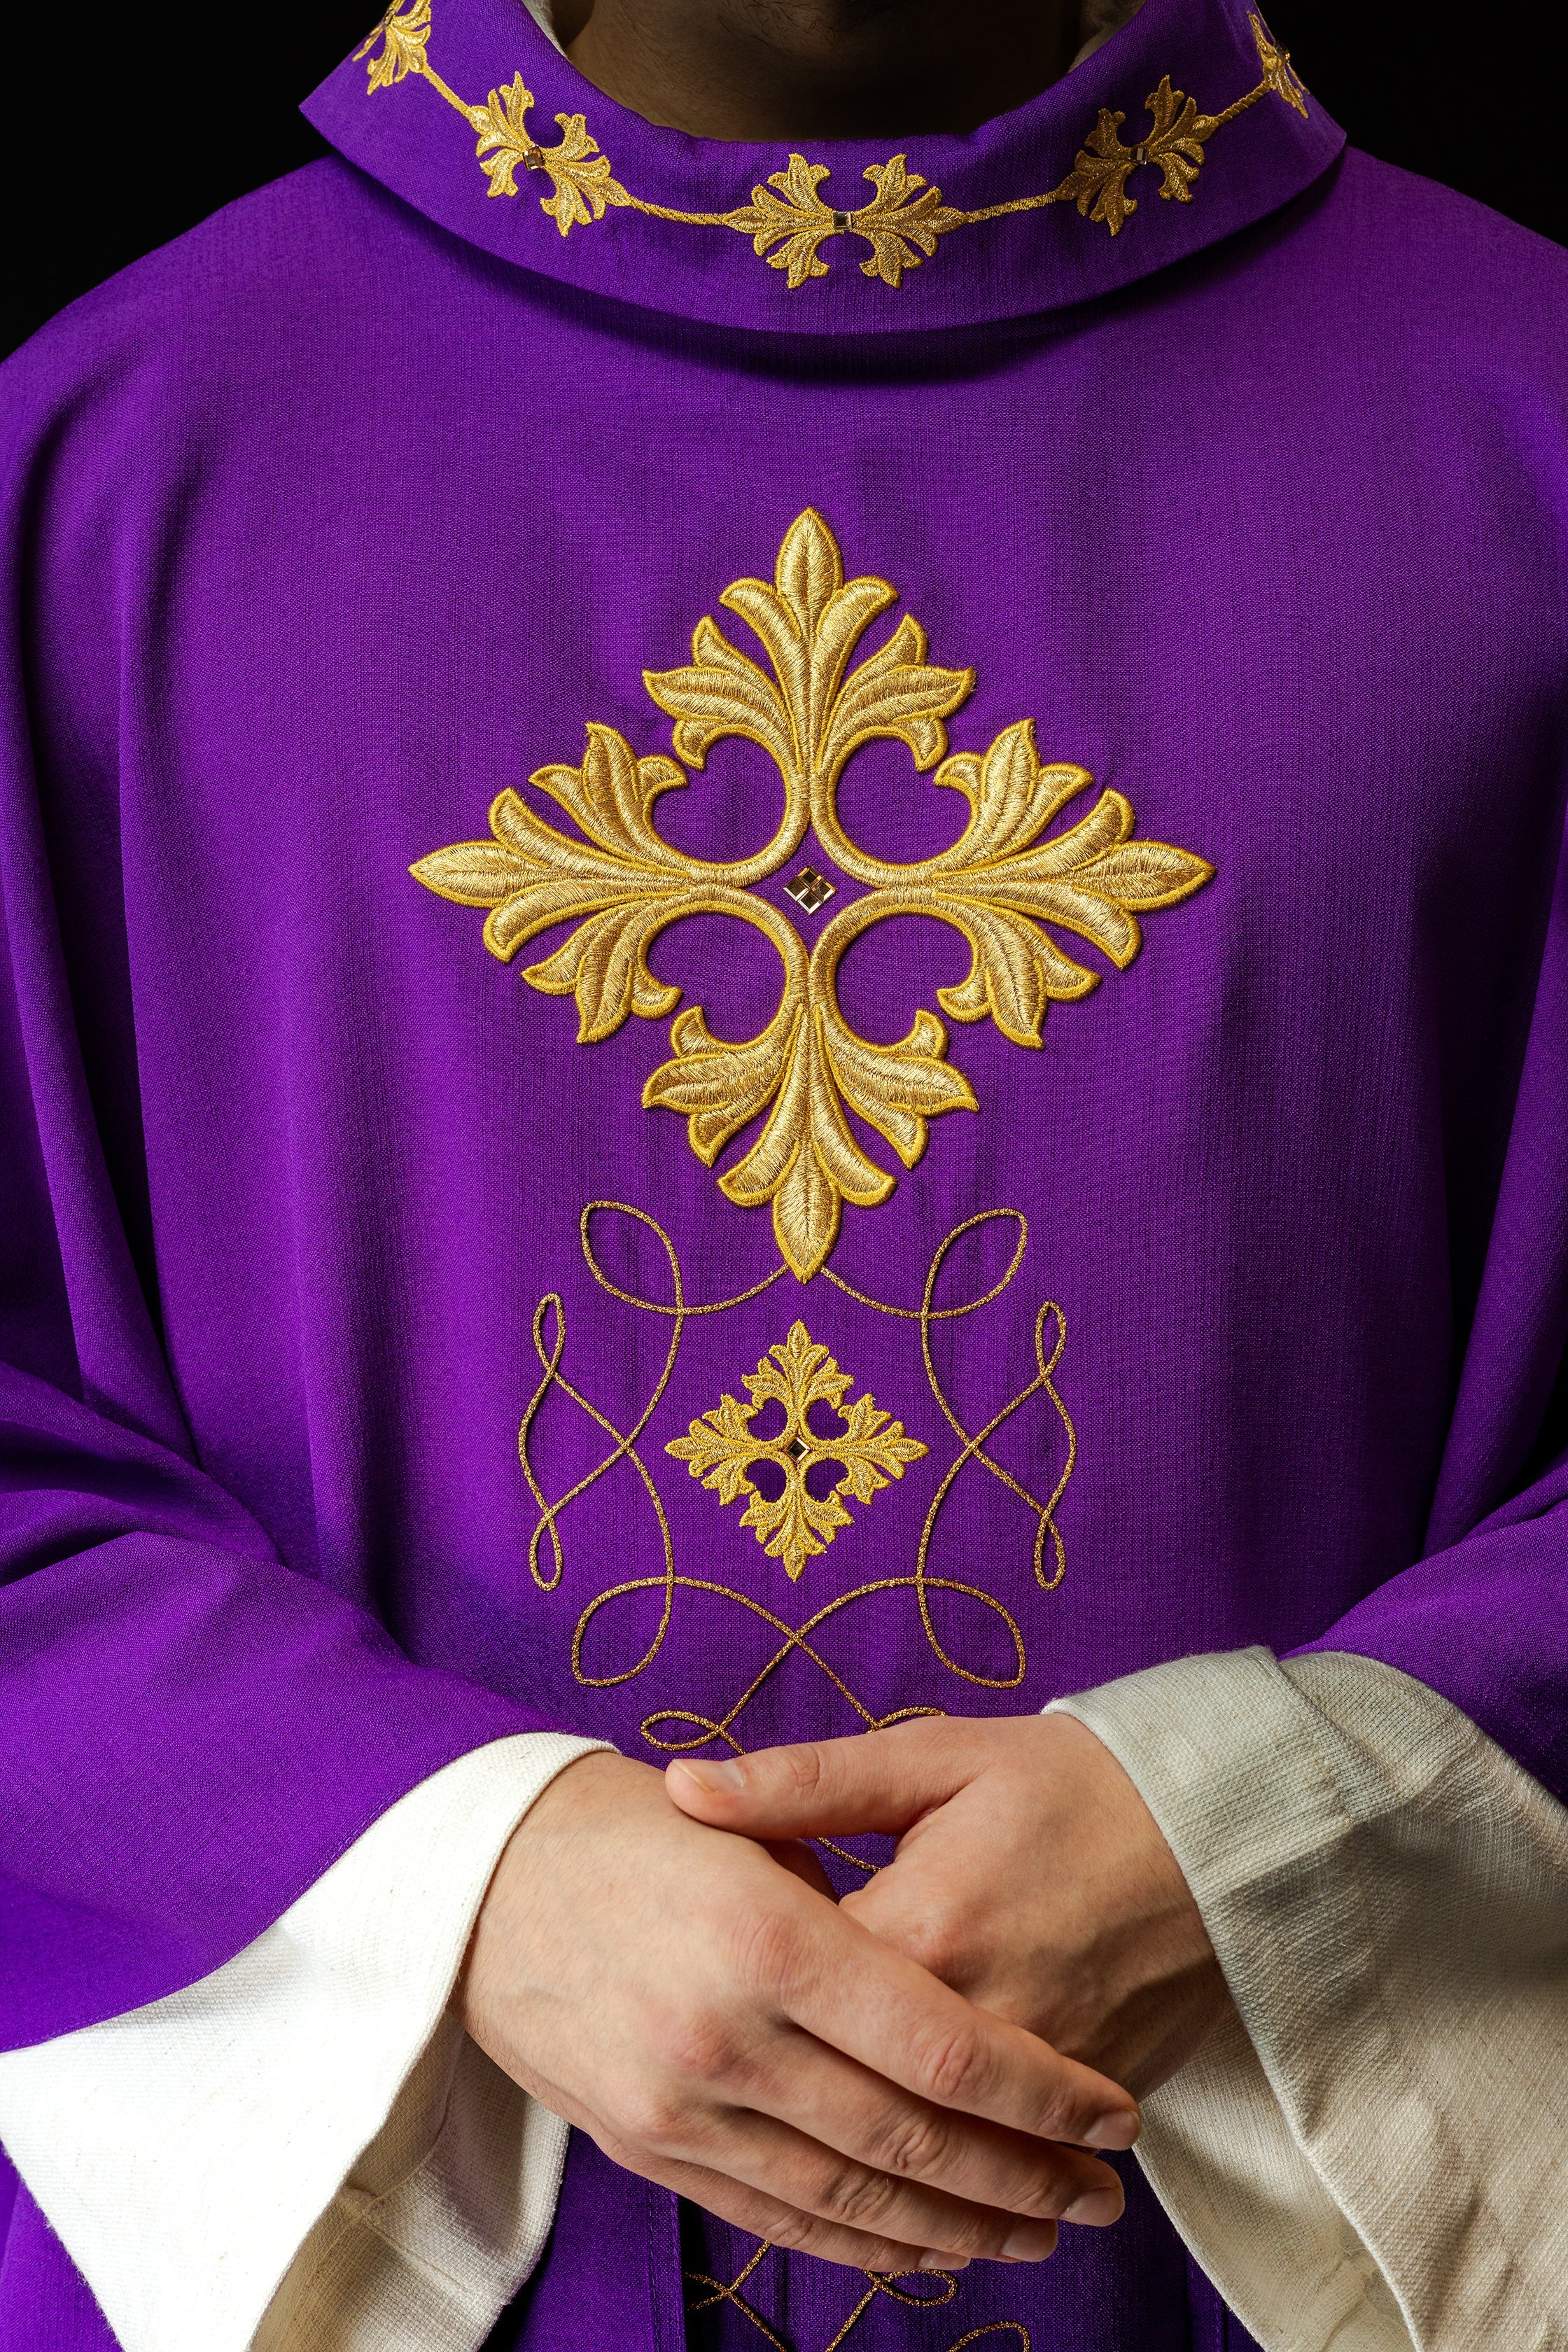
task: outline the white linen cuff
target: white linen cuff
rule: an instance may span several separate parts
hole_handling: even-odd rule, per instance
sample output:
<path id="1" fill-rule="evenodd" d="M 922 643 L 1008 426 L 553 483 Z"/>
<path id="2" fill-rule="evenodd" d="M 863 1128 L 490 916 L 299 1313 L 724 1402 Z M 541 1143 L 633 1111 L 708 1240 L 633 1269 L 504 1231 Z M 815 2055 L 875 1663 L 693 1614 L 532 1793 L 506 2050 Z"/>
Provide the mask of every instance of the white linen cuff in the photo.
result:
<path id="1" fill-rule="evenodd" d="M 447 2008 L 485 1889 L 514 1826 L 560 1769 L 604 1743 L 542 1733 L 504 1738 L 461 1758 L 405 1795 L 255 1943 L 199 1983 L 126 2015 L 0 2058 L 0 2139 L 130 2352 L 473 2352 L 538 2257 L 553 2212 L 568 2127 L 529 2099 L 465 2035 Z"/>
<path id="2" fill-rule="evenodd" d="M 1140 2160 L 1187 2245 L 1252 2334 L 1276 2352 L 1473 2352 L 1479 2344 L 1544 2352 L 1568 2348 L 1568 2209 L 1560 2160 L 1568 2114 L 1568 1813 L 1456 1707 L 1393 1667 L 1342 1653 L 1282 1661 L 1259 1649 L 1174 1661 L 1056 1704 L 1094 1730 L 1138 1785 L 1194 1890 L 1236 2005 L 1176 2078 L 1145 2101 Z"/>

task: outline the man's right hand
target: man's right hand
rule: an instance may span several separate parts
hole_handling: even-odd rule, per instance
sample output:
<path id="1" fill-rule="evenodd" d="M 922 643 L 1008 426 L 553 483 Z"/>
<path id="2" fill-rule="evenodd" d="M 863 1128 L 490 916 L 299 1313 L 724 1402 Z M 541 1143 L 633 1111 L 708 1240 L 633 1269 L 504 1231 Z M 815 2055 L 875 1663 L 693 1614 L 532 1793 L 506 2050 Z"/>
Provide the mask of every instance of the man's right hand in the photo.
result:
<path id="1" fill-rule="evenodd" d="M 611 2158 L 773 2243 L 884 2273 L 959 2266 L 970 2257 L 1041 2260 L 1055 2248 L 1057 2217 L 1103 2226 L 1121 2212 L 1121 2184 L 1082 2144 L 1121 2150 L 1136 2137 L 1139 2112 L 1127 2093 L 1029 2033 L 976 2008 L 873 1937 L 812 1885 L 813 1864 L 786 1868 L 761 1844 L 684 1817 L 654 1769 L 600 1752 L 569 1766 L 536 1801 L 509 1843 L 480 1911 L 458 1998 L 466 2029 L 523 2089 L 592 2137 Z"/>

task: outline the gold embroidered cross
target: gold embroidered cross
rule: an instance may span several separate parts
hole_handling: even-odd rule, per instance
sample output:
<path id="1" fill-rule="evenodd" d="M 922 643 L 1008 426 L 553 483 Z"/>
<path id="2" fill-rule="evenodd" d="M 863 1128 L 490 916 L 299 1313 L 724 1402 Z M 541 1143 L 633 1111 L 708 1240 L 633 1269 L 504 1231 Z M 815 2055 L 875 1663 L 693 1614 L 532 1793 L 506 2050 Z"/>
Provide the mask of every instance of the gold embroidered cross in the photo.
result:
<path id="1" fill-rule="evenodd" d="M 1101 977 L 1060 944 L 1059 932 L 1089 941 L 1118 971 L 1140 950 L 1140 915 L 1188 898 L 1214 871 L 1198 855 L 1136 834 L 1133 810 L 1122 793 L 1108 789 L 1074 822 L 1057 822 L 1094 779 L 1076 763 L 1041 761 L 1029 719 L 1005 728 L 984 751 L 948 752 L 946 719 L 970 695 L 975 673 L 930 663 L 924 629 L 906 614 L 877 649 L 856 659 L 867 630 L 899 600 L 895 586 L 876 575 L 847 577 L 838 544 L 823 517 L 807 509 L 786 532 L 771 580 L 741 578 L 719 600 L 752 634 L 761 663 L 706 617 L 696 626 L 689 664 L 643 675 L 651 699 L 673 719 L 673 753 L 642 756 L 618 730 L 590 721 L 583 764 L 538 767 L 528 783 L 570 819 L 570 832 L 509 787 L 490 805 L 490 838 L 456 843 L 416 860 L 412 874 L 439 897 L 488 909 L 483 943 L 503 961 L 541 933 L 572 927 L 552 953 L 522 968 L 531 988 L 576 999 L 581 1042 L 606 1040 L 631 1016 L 672 1019 L 669 1058 L 646 1080 L 643 1104 L 683 1116 L 693 1152 L 708 1167 L 748 1128 L 753 1138 L 717 1180 L 726 1198 L 744 1208 L 770 1203 L 780 1253 L 803 1283 L 818 1272 L 838 1236 L 843 1202 L 871 1208 L 891 1195 L 895 1181 L 850 1123 L 851 1114 L 913 1169 L 936 1116 L 979 1107 L 967 1077 L 949 1061 L 946 1024 L 922 1006 L 901 1040 L 884 1045 L 853 1031 L 837 1003 L 837 965 L 857 936 L 891 916 L 921 915 L 955 929 L 971 949 L 967 977 L 936 992 L 943 1013 L 960 1024 L 989 1019 L 1016 1045 L 1037 1049 L 1048 1004 L 1085 997 Z M 666 928 L 698 912 L 730 916 L 763 936 L 780 961 L 781 993 L 773 1017 L 751 1039 L 726 1040 L 648 964 L 648 951 Z M 774 836 L 748 856 L 718 864 L 678 849 L 659 833 L 658 804 L 727 737 L 749 739 L 773 761 L 785 789 Z M 897 740 L 966 813 L 951 845 L 913 864 L 890 863 L 859 847 L 839 820 L 837 788 L 847 761 L 873 739 Z M 865 887 L 807 940 L 756 886 L 784 871 L 811 829 L 837 870 Z M 825 906 L 826 877 L 805 867 L 788 887 L 805 911 Z"/>
<path id="2" fill-rule="evenodd" d="M 782 1559 L 790 1580 L 798 1581 L 807 1558 L 824 1552 L 840 1528 L 853 1522 L 840 1497 L 849 1494 L 864 1505 L 929 1448 L 904 1434 L 902 1423 L 879 1409 L 868 1392 L 846 1409 L 844 1398 L 853 1381 L 797 1319 L 784 1342 L 773 1345 L 752 1374 L 742 1376 L 752 1400 L 745 1405 L 726 1392 L 720 1404 L 690 1423 L 689 1435 L 668 1442 L 666 1452 L 688 1462 L 689 1472 L 728 1505 L 743 1494 L 751 1497 L 740 1524 L 752 1528 L 768 1556 Z M 784 1486 L 776 1498 L 764 1496 L 751 1475 L 752 1468 L 765 1460 L 783 1473 Z M 784 1410 L 784 1426 L 773 1438 L 760 1438 L 751 1426 L 766 1405 L 775 1401 Z M 806 1482 L 813 1468 L 832 1461 L 843 1470 L 826 1496 L 813 1495 Z M 813 1406 L 825 1406 L 846 1424 L 837 1435 L 823 1435 L 810 1424 Z"/>

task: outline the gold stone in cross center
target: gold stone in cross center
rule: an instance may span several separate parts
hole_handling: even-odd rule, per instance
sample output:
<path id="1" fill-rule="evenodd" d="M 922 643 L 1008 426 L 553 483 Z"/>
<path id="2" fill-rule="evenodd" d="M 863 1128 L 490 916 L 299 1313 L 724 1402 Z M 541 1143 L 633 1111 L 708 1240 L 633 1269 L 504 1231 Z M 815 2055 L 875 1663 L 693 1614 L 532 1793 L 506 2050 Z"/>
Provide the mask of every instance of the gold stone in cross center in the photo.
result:
<path id="1" fill-rule="evenodd" d="M 807 914 L 816 914 L 836 892 L 836 887 L 808 864 L 784 886 L 786 893 Z"/>

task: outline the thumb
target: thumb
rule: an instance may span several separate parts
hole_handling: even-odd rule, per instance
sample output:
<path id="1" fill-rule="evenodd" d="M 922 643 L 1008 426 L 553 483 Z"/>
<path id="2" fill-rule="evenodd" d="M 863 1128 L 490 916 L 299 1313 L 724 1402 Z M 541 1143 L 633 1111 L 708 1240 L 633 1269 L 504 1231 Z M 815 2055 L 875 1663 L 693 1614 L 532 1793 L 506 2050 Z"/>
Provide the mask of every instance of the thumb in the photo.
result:
<path id="1" fill-rule="evenodd" d="M 900 1835 L 930 1809 L 944 1802 L 973 1775 L 973 1759 L 965 1769 L 945 1724 L 930 1722 L 849 1738 L 778 1747 L 732 1759 L 711 1761 L 679 1758 L 666 1769 L 667 1790 L 673 1802 L 686 1814 L 712 1825 L 769 1842 L 876 1831 Z"/>

